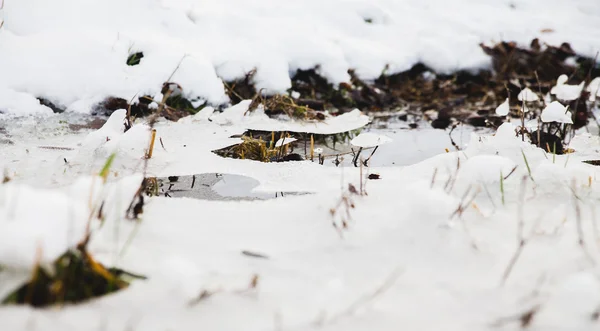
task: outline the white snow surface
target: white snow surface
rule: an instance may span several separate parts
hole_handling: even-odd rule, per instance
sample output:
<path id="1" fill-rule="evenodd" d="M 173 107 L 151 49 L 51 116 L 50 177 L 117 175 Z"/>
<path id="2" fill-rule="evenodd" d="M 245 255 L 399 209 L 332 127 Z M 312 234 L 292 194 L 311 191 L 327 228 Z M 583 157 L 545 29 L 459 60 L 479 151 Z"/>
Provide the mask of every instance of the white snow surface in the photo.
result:
<path id="1" fill-rule="evenodd" d="M 600 233 L 595 219 L 600 215 L 600 169 L 582 161 L 599 159 L 600 138 L 581 132 L 570 141 L 571 154 L 551 155 L 516 136 L 516 126 L 506 122 L 493 134 L 455 129 L 461 150 L 454 152 L 446 131 L 388 129 L 384 135 L 394 139 L 376 150 L 368 168 L 322 166 L 311 161 L 270 163 L 223 158 L 211 152 L 242 142 L 236 137 L 249 130 L 328 134 L 363 128 L 371 120 L 358 110 L 316 122 L 268 118 L 260 107 L 248 113 L 249 99 L 218 113 L 212 106 L 177 122 L 158 121 L 152 159 L 144 158 L 150 139 L 150 125 L 139 119 L 124 133 L 125 110 L 116 110 L 100 130 L 72 131 L 35 98 L 42 97 L 75 112 L 89 113 L 93 105 L 110 95 L 127 99 L 148 93 L 160 101 L 160 88 L 180 62 L 172 80 L 182 86 L 182 93 L 197 104 L 206 99 L 213 105 L 227 103 L 222 81 L 240 78 L 256 67 L 255 83 L 270 92 L 285 92 L 296 69 L 318 68 L 333 83 L 347 81 L 349 67 L 366 79 L 375 78 L 388 66 L 389 73 L 405 70 L 420 61 L 440 72 L 488 67 L 489 61 L 477 44 L 511 39 L 526 45 L 534 36 L 554 45 L 568 40 L 577 52 L 593 57 L 598 49 L 600 5 L 596 0 L 433 1 L 355 0 L 225 0 L 221 1 L 181 0 L 6 0 L 0 16 L 0 101 L 1 123 L 10 123 L 0 130 L 0 169 L 11 181 L 0 184 L 0 300 L 28 280 L 35 262 L 48 263 L 91 233 L 89 252 L 102 263 L 149 277 L 121 291 L 82 303 L 44 309 L 0 305 L 1 330 L 85 331 L 90 330 L 346 330 L 522 330 L 518 317 L 537 307 L 530 330 L 597 330 L 599 322 L 592 319 L 600 304 Z M 307 193 L 257 201 L 225 201 L 160 197 L 147 198 L 140 220 L 127 219 L 125 213 L 144 175 L 161 177 L 216 173 L 239 176 L 254 186 L 251 194 L 263 196 L 277 192 Z M 562 104 L 552 104 L 541 114 L 545 120 L 568 122 Z M 124 63 L 129 53 L 143 50 L 141 64 L 130 68 Z M 108 158 L 116 155 L 105 182 L 98 174 Z M 513 268 L 509 267 L 522 238 L 526 242 Z M 193 304 L 204 290 L 214 295 Z M 232 188 L 221 183 L 215 188 L 223 194 Z M 11 115 L 34 114 L 39 117 L 16 118 Z M 374 130 L 360 136 L 381 136 Z M 244 251 L 266 256 L 259 259 Z M 365 179 L 376 173 L 379 180 Z M 104 220 L 97 219 L 101 207 Z"/>
<path id="2" fill-rule="evenodd" d="M 180 64 L 171 80 L 181 85 L 185 96 L 192 100 L 206 100 L 215 105 L 228 102 L 222 80 L 241 78 L 254 69 L 258 69 L 253 82 L 268 93 L 285 91 L 291 87 L 290 76 L 298 69 L 317 68 L 333 84 L 349 81 L 348 69 L 353 69 L 363 79 L 376 79 L 384 70 L 389 74 L 406 70 L 419 61 L 439 72 L 490 67 L 490 59 L 480 49 L 479 44 L 511 40 L 526 45 L 535 37 L 555 46 L 567 40 L 578 53 L 593 57 L 598 50 L 600 3 L 594 0 L 517 0 L 508 2 L 461 0 L 450 1 L 342 0 L 259 0 L 255 1 L 233 0 L 212 1 L 204 0 L 55 0 L 6 0 L 1 14 L 5 22 L 0 34 L 0 95 L 23 94 L 20 105 L 5 104 L 5 98 L 0 98 L 0 109 L 21 114 L 50 110 L 31 103 L 40 96 L 71 111 L 88 112 L 93 105 L 110 96 L 128 99 L 146 94 L 156 95 L 174 70 Z M 135 51 L 145 54 L 138 66 L 126 66 L 126 58 Z"/>
<path id="3" fill-rule="evenodd" d="M 1 163 L 14 181 L 0 186 L 0 296 L 4 296 L 27 279 L 39 251 L 45 262 L 79 241 L 89 221 L 93 233 L 89 250 L 100 262 L 149 277 L 117 293 L 83 303 L 55 309 L 1 306 L 0 315 L 5 330 L 21 330 L 33 326 L 49 330 L 141 329 L 146 330 L 196 330 L 199 325 L 210 330 L 324 330 L 395 330 L 398 326 L 423 330 L 497 330 L 496 323 L 505 323 L 504 330 L 519 330 L 519 322 L 508 319 L 540 305 L 532 328 L 594 330 L 598 325 L 590 319 L 600 300 L 597 262 L 600 257 L 600 243 L 595 221 L 598 210 L 600 169 L 580 161 L 597 158 L 600 141 L 587 133 L 576 136 L 571 144 L 575 154 L 552 156 L 515 136 L 514 124 L 503 124 L 495 135 L 473 134 L 466 150 L 441 154 L 411 166 L 363 168 L 362 176 L 377 172 L 380 180 L 361 180 L 368 195 L 360 196 L 347 191 L 348 183 L 360 188 L 361 168 L 324 167 L 311 162 L 269 163 L 221 158 L 209 152 L 240 141 L 230 137 L 246 129 L 236 125 L 219 125 L 200 115 L 177 123 L 159 122 L 155 127 L 166 148 L 157 147 L 147 166 L 148 174 L 166 175 L 220 172 L 254 177 L 260 184 L 254 192 L 309 192 L 313 194 L 260 201 L 219 201 L 158 197 L 147 199 L 141 221 L 125 220 L 125 211 L 140 182 L 144 150 L 149 138 L 146 124 L 138 123 L 126 133 L 120 133 L 123 112 L 115 112 L 102 129 L 65 140 L 83 142 L 70 151 L 51 150 L 45 159 L 58 161 L 42 162 L 32 141 L 17 141 L 11 150 L 31 149 L 30 154 L 12 154 Z M 111 152 L 117 155 L 106 185 L 95 175 Z M 503 276 L 519 243 L 519 230 L 528 241 L 510 274 Z M 343 207 L 331 214 L 344 196 L 355 206 L 347 211 Z M 205 290 L 216 293 L 196 304 L 189 304 Z M 106 217 L 102 224 L 95 216 L 102 200 Z M 241 254 L 242 250 L 265 255 L 266 260 Z M 336 230 L 331 223 L 340 227 L 345 218 L 346 230 Z M 248 287 L 256 274 L 257 288 Z"/>
<path id="4" fill-rule="evenodd" d="M 595 101 L 596 97 L 600 97 L 600 77 L 597 77 L 591 81 L 587 88 L 587 91 L 591 93 L 590 94 L 589 100 L 591 101 Z"/>

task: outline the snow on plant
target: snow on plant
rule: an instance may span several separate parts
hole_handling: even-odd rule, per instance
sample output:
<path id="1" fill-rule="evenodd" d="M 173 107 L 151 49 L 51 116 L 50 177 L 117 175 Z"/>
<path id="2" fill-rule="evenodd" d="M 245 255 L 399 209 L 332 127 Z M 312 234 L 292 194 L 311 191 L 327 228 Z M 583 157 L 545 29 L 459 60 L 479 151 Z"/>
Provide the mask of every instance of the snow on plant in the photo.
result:
<path id="1" fill-rule="evenodd" d="M 502 116 L 507 116 L 510 110 L 509 102 L 509 98 L 505 98 L 507 99 L 501 104 L 497 107 L 495 111 L 497 115 Z"/>
<path id="2" fill-rule="evenodd" d="M 570 85 L 565 83 L 568 81 L 568 76 L 564 74 L 558 77 L 556 85 L 551 89 L 550 93 L 560 100 L 567 101 L 577 100 L 580 96 L 586 82 L 582 82 L 578 85 Z"/>
<path id="3" fill-rule="evenodd" d="M 284 137 L 279 139 L 278 139 L 276 143 L 275 142 L 275 147 L 281 147 L 289 144 L 293 142 L 297 141 L 297 139 L 292 137 Z"/>
<path id="4" fill-rule="evenodd" d="M 373 148 L 373 150 L 369 157 L 362 162 L 366 166 L 373 155 L 376 151 L 380 145 L 389 143 L 393 140 L 386 136 L 368 132 L 360 134 L 351 140 L 350 144 L 355 147 L 358 147 L 359 149 L 355 154 L 352 162 L 356 168 L 361 153 L 363 149 L 368 148 Z"/>
<path id="5" fill-rule="evenodd" d="M 544 123 L 548 123 L 553 122 L 565 124 L 573 124 L 571 112 L 568 109 L 568 107 L 566 107 L 557 101 L 553 101 L 547 106 L 543 110 L 541 115 L 541 119 Z"/>
<path id="6" fill-rule="evenodd" d="M 537 94 L 527 87 L 526 86 L 518 95 L 518 99 L 519 101 L 528 102 L 534 102 L 539 100 L 539 98 Z"/>

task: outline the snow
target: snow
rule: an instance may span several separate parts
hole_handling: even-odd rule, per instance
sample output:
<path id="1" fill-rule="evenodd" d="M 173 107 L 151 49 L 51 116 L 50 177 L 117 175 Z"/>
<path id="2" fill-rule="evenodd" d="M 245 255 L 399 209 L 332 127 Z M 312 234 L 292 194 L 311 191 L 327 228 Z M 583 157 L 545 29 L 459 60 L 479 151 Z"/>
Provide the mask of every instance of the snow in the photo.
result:
<path id="1" fill-rule="evenodd" d="M 278 139 L 276 143 L 275 142 L 275 147 L 281 147 L 285 145 L 289 144 L 297 140 L 298 139 L 289 137 L 287 138 L 282 138 Z"/>
<path id="2" fill-rule="evenodd" d="M 520 101 L 531 102 L 538 101 L 539 99 L 538 95 L 536 94 L 530 89 L 526 87 L 518 94 L 518 100 Z"/>
<path id="3" fill-rule="evenodd" d="M 35 261 L 46 264 L 81 241 L 90 229 L 89 253 L 104 264 L 147 276 L 121 291 L 83 303 L 45 309 L 0 305 L 3 330 L 273 330 L 469 330 L 521 330 L 515 317 L 539 306 L 529 328 L 539 330 L 596 330 L 599 324 L 591 318 L 600 301 L 599 283 L 600 237 L 597 227 L 600 169 L 582 161 L 598 159 L 599 137 L 580 131 L 568 144 L 574 153 L 553 156 L 516 136 L 516 125 L 506 122 L 493 132 L 460 126 L 450 133 L 460 149 L 455 151 L 447 131 L 428 128 L 408 130 L 408 123 L 392 123 L 380 129 L 359 109 L 320 121 L 304 121 L 287 117 L 269 118 L 261 107 L 249 112 L 250 99 L 232 106 L 216 107 L 228 103 L 222 81 L 240 78 L 256 67 L 255 83 L 269 92 L 287 93 L 294 70 L 315 68 L 333 83 L 347 81 L 349 67 L 366 79 L 407 69 L 420 61 L 439 72 L 490 67 L 477 43 L 513 39 L 525 45 L 535 36 L 552 45 L 568 40 L 576 51 L 593 57 L 597 50 L 599 2 L 591 0 L 565 1 L 520 0 L 509 3 L 470 1 L 316 1 L 87 0 L 9 0 L 0 14 L 0 38 L 0 169 L 11 181 L 0 184 L 0 300 L 28 279 Z M 363 130 L 354 140 L 337 143 L 338 150 L 381 145 L 366 168 L 348 167 L 348 156 L 339 167 L 310 161 L 265 163 L 219 157 L 213 151 L 241 143 L 240 135 L 249 130 L 317 134 L 332 134 Z M 174 71 L 171 81 L 180 84 L 182 94 L 198 104 L 206 100 L 213 105 L 175 123 L 158 119 L 152 159 L 145 159 L 151 136 L 147 119 L 137 119 L 125 133 L 125 109 L 116 110 L 99 130 L 69 128 L 108 95 L 127 99 L 148 94 L 160 102 L 160 88 Z M 251 201 L 156 197 L 147 198 L 141 218 L 135 222 L 124 215 L 143 177 L 224 174 L 211 188 L 218 196 L 259 198 Z M 569 124 L 571 113 L 559 102 L 551 102 L 542 112 L 542 120 Z M 41 97 L 67 108 L 68 114 L 55 115 L 36 98 Z M 124 64 L 129 53 L 144 51 L 140 65 L 131 67 Z M 115 158 L 105 180 L 97 175 L 112 154 Z M 509 273 L 507 269 L 522 238 L 526 243 Z M 206 289 L 213 296 L 193 302 Z M 525 101 L 536 94 L 525 88 Z M 314 152 L 322 154 L 328 146 L 318 146 Z M 352 193 L 349 183 L 366 195 Z M 267 258 L 256 258 L 242 252 L 252 252 Z M 100 205 L 104 219 L 98 219 Z"/>
<path id="4" fill-rule="evenodd" d="M 497 115 L 502 116 L 507 116 L 509 112 L 510 108 L 509 105 L 509 99 L 507 98 L 504 102 L 497 107 L 495 111 Z"/>
<path id="5" fill-rule="evenodd" d="M 570 85 L 565 83 L 569 80 L 567 75 L 561 75 L 557 80 L 557 84 L 550 90 L 551 94 L 556 96 L 559 99 L 565 101 L 570 101 L 578 99 L 580 96 L 586 82 L 582 82 L 578 85 Z"/>
<path id="6" fill-rule="evenodd" d="M 541 116 L 542 122 L 556 122 L 568 124 L 573 124 L 572 115 L 568 108 L 564 106 L 558 101 L 553 101 L 543 109 Z"/>
<path id="7" fill-rule="evenodd" d="M 504 123 L 495 135 L 473 134 L 466 150 L 442 154 L 410 166 L 369 168 L 367 172 L 380 174 L 381 180 L 365 182 L 366 196 L 350 196 L 355 206 L 347 229 L 340 235 L 331 225 L 331 211 L 342 194 L 339 183 L 359 185 L 361 169 L 322 167 L 310 162 L 266 164 L 244 160 L 209 158 L 211 148 L 230 143 L 233 127 L 198 119 L 187 123 L 159 122 L 155 128 L 166 144 L 167 152 L 158 148 L 149 163 L 149 171 L 166 171 L 183 160 L 192 173 L 203 173 L 208 167 L 201 163 L 214 163 L 222 171 L 244 173 L 260 184 L 253 191 L 286 191 L 302 182 L 313 194 L 260 201 L 220 201 L 157 197 L 148 200 L 140 223 L 123 219 L 124 212 L 142 177 L 114 168 L 105 187 L 99 177 L 85 177 L 67 186 L 53 189 L 35 188 L 18 178 L 0 187 L 3 204 L 1 231 L 23 240 L 2 240 L 0 246 L 3 281 L 0 290 L 4 294 L 28 276 L 20 271 L 31 266 L 37 247 L 32 235 L 44 244 L 45 261 L 80 240 L 90 215 L 89 200 L 103 202 L 107 217 L 101 227 L 95 226 L 89 250 L 99 261 L 150 277 L 118 293 L 58 310 L 32 310 L 22 307 L 0 307 L 0 319 L 13 330 L 23 329 L 28 323 L 63 330 L 95 330 L 104 325 L 109 329 L 192 330 L 200 324 L 208 329 L 271 329 L 275 320 L 283 326 L 301 330 L 359 330 L 366 326 L 390 329 L 398 325 L 416 326 L 424 330 L 492 329 L 491 325 L 539 304 L 542 308 L 532 325 L 539 328 L 576 326 L 580 330 L 593 330 L 596 326 L 586 317 L 596 309 L 598 298 L 595 261 L 600 257 L 591 219 L 598 210 L 597 168 L 580 162 L 595 154 L 600 142 L 583 136 L 574 138 L 575 154 L 546 158 L 545 152 L 515 137 L 513 124 Z M 506 281 L 502 276 L 518 244 L 516 235 L 522 218 L 529 242 Z M 133 167 L 138 150 L 118 148 L 116 163 Z M 118 139 L 121 113 L 117 113 L 102 129 L 89 134 L 114 133 L 113 139 Z M 576 220 L 581 217 L 588 253 L 583 252 L 578 240 Z M 23 202 L 12 219 L 6 218 L 10 198 Z M 191 307 L 189 303 L 204 289 L 217 293 Z M 243 256 L 242 251 L 260 253 L 266 260 Z M 254 274 L 259 276 L 257 288 L 248 288 Z M 6 230 L 17 226 L 23 231 L 20 237 Z M 579 213 L 575 209 L 572 190 L 578 195 Z M 40 201 L 39 208 L 29 208 L 28 201 Z M 518 322 L 508 322 L 508 329 L 518 329 Z M 532 171 L 530 181 L 523 153 Z M 189 149 L 175 147 L 187 140 Z M 427 305 L 426 310 L 413 304 L 417 301 Z M 6 253 L 18 248 L 20 255 Z M 93 156 L 86 154 L 87 161 L 93 163 Z M 77 148 L 88 150 L 87 142 Z M 464 206 L 459 216 L 457 206 Z"/>
<path id="8" fill-rule="evenodd" d="M 350 142 L 353 146 L 365 148 L 370 148 L 389 143 L 393 140 L 386 136 L 370 132 L 366 132 L 360 134 L 354 138 Z"/>
<path id="9" fill-rule="evenodd" d="M 361 128 L 370 122 L 369 117 L 365 115 L 358 109 L 351 111 L 335 117 L 329 116 L 324 120 L 320 121 L 309 121 L 296 119 L 292 119 L 286 116 L 285 121 L 271 118 L 265 114 L 264 110 L 261 105 L 253 111 L 247 111 L 252 100 L 245 100 L 227 109 L 221 113 L 215 113 L 209 118 L 217 124 L 241 126 L 249 130 L 264 131 L 270 132 L 276 131 L 321 134 L 335 134 L 355 130 Z"/>
<path id="10" fill-rule="evenodd" d="M 598 50 L 597 38 L 600 28 L 594 21 L 600 5 L 595 0 L 579 0 L 574 2 L 529 0 L 498 3 L 466 0 L 424 2 L 416 0 L 380 0 L 376 1 L 308 0 L 298 3 L 276 0 L 243 1 L 239 0 L 210 1 L 202 0 L 161 1 L 155 0 L 133 0 L 126 3 L 118 0 L 61 0 L 49 2 L 44 0 L 6 1 L 1 14 L 5 22 L 0 33 L 0 94 L 23 93 L 29 97 L 17 108 L 0 104 L 1 109 L 21 114 L 41 111 L 39 107 L 26 106 L 35 98 L 43 97 L 71 111 L 89 113 L 92 106 L 110 95 L 128 100 L 137 95 L 156 95 L 169 77 L 183 88 L 183 95 L 192 100 L 208 100 L 213 106 L 229 102 L 221 81 L 241 78 L 256 68 L 253 82 L 267 93 L 285 93 L 291 87 L 290 76 L 298 69 L 315 68 L 333 84 L 349 81 L 348 69 L 353 69 L 363 79 L 375 79 L 384 71 L 389 74 L 406 70 L 419 61 L 440 73 L 490 67 L 490 59 L 479 49 L 479 44 L 511 39 L 525 46 L 535 37 L 555 46 L 567 40 L 578 53 L 593 57 Z M 135 51 L 145 54 L 138 66 L 126 66 L 126 58 Z M 545 8 L 544 14 L 539 13 L 540 6 Z"/>
<path id="11" fill-rule="evenodd" d="M 593 102 L 597 99 L 595 98 L 600 96 L 600 77 L 597 77 L 591 81 L 587 88 L 587 91 L 591 93 L 590 94 L 589 100 Z"/>
<path id="12" fill-rule="evenodd" d="M 105 186 L 100 177 L 81 177 L 70 188 L 63 192 L 58 192 L 54 190 L 40 190 L 25 186 L 8 183 L 0 186 L 0 243 L 0 265 L 23 268 L 29 268 L 37 262 L 48 263 L 54 260 L 65 252 L 68 248 L 73 247 L 84 238 L 89 223 L 95 228 L 88 216 L 100 207 L 99 201 L 106 199 L 108 209 L 103 209 L 108 218 L 120 218 L 128 205 L 122 203 L 119 210 L 114 210 L 117 205 L 116 201 L 130 201 L 142 180 L 142 176 L 132 176 L 124 179 L 120 182 Z"/>

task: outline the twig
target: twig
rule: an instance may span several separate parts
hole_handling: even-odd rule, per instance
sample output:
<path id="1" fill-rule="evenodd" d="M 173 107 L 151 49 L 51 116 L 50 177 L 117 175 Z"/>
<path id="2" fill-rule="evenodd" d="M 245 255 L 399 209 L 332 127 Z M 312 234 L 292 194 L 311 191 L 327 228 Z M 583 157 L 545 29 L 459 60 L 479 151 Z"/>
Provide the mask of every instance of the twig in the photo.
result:
<path id="1" fill-rule="evenodd" d="M 451 143 L 456 150 L 458 151 L 462 150 L 460 148 L 455 142 L 452 136 L 452 134 L 453 132 L 460 123 L 461 122 L 454 124 L 449 132 L 449 136 Z"/>
<path id="2" fill-rule="evenodd" d="M 463 195 L 459 204 L 459 205 L 454 212 L 450 215 L 450 219 L 454 218 L 457 214 L 460 217 L 467 207 L 474 201 L 477 196 L 479 192 L 479 191 L 475 192 L 467 202 L 466 200 L 473 187 L 472 185 L 467 188 L 467 189 Z"/>
<path id="3" fill-rule="evenodd" d="M 578 243 L 580 247 L 585 254 L 588 259 L 592 264 L 592 265 L 596 265 L 596 262 L 589 251 L 585 239 L 583 229 L 582 219 L 581 214 L 581 210 L 579 204 L 580 199 L 577 195 L 575 191 L 575 180 L 573 180 L 573 184 L 571 190 L 573 194 L 573 201 L 575 209 L 576 220 L 578 239 Z"/>
<path id="4" fill-rule="evenodd" d="M 518 244 L 517 248 L 510 261 L 506 268 L 501 281 L 501 286 L 503 286 L 508 278 L 528 241 L 524 236 L 524 205 L 525 199 L 526 179 L 525 175 L 522 180 L 521 190 L 520 195 L 520 202 L 518 208 L 518 217 L 517 240 Z"/>
<path id="5" fill-rule="evenodd" d="M 538 70 L 534 71 L 534 75 L 535 75 L 538 85 L 538 89 L 541 96 L 543 96 L 541 89 L 541 84 L 537 71 Z M 542 106 L 545 107 L 546 105 L 544 98 L 543 97 L 539 99 L 542 101 Z"/>
<path id="6" fill-rule="evenodd" d="M 433 188 L 435 183 L 436 178 L 438 170 L 437 166 L 434 170 L 432 177 L 431 182 L 430 188 Z"/>
<path id="7" fill-rule="evenodd" d="M 344 310 L 334 315 L 329 319 L 325 321 L 327 325 L 328 324 L 332 324 L 336 322 L 340 319 L 345 316 L 353 315 L 357 310 L 378 298 L 379 297 L 391 288 L 399 277 L 399 276 L 405 271 L 399 268 L 392 272 L 382 284 L 371 293 L 366 294 L 360 297 Z"/>
<path id="8" fill-rule="evenodd" d="M 539 311 L 542 305 L 536 305 L 522 313 L 512 316 L 503 318 L 497 321 L 494 325 L 497 326 L 501 326 L 508 322 L 514 321 L 518 321 L 522 329 L 526 328 L 530 326 L 534 318 Z"/>
<path id="9" fill-rule="evenodd" d="M 149 148 L 146 155 L 146 159 L 150 159 L 152 157 L 154 146 L 156 135 L 156 129 L 152 129 L 151 134 L 151 136 Z"/>

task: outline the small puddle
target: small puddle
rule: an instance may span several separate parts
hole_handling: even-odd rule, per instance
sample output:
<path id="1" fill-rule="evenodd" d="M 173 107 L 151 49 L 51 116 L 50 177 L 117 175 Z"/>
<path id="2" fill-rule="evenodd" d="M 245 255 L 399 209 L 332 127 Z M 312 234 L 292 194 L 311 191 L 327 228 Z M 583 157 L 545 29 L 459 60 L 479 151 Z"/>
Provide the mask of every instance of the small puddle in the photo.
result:
<path id="1" fill-rule="evenodd" d="M 230 174 L 208 173 L 188 176 L 173 176 L 162 178 L 157 178 L 160 196 L 173 197 L 184 197 L 205 200 L 228 200 L 232 201 L 249 200 L 263 200 L 272 199 L 289 195 L 300 195 L 308 193 L 296 192 L 253 192 L 253 189 L 260 185 L 259 181 L 246 176 Z"/>
<path id="2" fill-rule="evenodd" d="M 395 115 L 394 118 L 379 119 L 362 128 L 360 132 L 370 132 L 386 136 L 392 139 L 391 143 L 386 144 L 376 150 L 369 148 L 363 149 L 361 156 L 366 159 L 373 153 L 373 157 L 369 160 L 368 165 L 372 167 L 413 165 L 436 155 L 465 148 L 470 140 L 472 133 L 491 133 L 495 130 L 488 128 L 479 128 L 468 125 L 458 125 L 453 129 L 434 129 L 429 123 L 418 118 L 409 121 L 397 119 Z M 314 151 L 312 159 L 310 153 L 311 135 L 307 134 L 289 133 L 293 141 L 283 148 L 273 147 L 275 138 L 281 136 L 281 132 L 276 133 L 254 131 L 243 134 L 243 143 L 212 152 L 223 157 L 241 159 L 250 159 L 261 162 L 296 161 L 311 160 L 327 166 L 353 167 L 352 160 L 357 150 L 350 145 L 351 139 L 358 135 L 358 131 L 334 135 L 313 135 L 314 143 Z"/>

